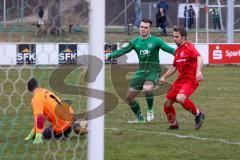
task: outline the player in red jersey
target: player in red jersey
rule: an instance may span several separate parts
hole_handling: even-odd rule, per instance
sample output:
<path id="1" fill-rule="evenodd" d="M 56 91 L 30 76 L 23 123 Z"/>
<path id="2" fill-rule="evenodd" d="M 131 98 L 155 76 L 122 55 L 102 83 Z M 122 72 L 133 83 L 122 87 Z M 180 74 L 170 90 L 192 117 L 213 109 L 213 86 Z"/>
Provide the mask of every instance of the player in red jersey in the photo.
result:
<path id="1" fill-rule="evenodd" d="M 205 116 L 195 105 L 189 98 L 197 88 L 199 85 L 199 81 L 203 81 L 203 76 L 201 71 L 203 64 L 203 60 L 201 56 L 192 43 L 186 41 L 187 36 L 187 32 L 184 28 L 175 26 L 173 29 L 173 39 L 177 46 L 177 49 L 175 53 L 174 60 L 173 64 L 168 70 L 160 79 L 160 84 L 163 84 L 166 80 L 166 79 L 172 75 L 178 70 L 178 78 L 174 82 L 168 92 L 165 99 L 164 106 L 164 111 L 170 124 L 169 129 L 178 129 L 179 127 L 178 123 L 176 119 L 176 113 L 173 104 L 175 102 L 180 103 L 183 107 L 185 109 L 191 112 L 195 117 L 195 129 L 198 130 L 202 126 L 203 120 Z"/>

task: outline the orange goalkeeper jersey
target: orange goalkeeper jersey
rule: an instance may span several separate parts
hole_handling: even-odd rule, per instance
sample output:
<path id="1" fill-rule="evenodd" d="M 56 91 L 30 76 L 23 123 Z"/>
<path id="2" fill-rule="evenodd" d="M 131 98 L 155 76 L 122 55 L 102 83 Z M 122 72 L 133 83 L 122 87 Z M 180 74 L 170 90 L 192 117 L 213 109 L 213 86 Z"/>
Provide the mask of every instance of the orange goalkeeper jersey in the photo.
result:
<path id="1" fill-rule="evenodd" d="M 34 120 L 34 129 L 35 133 L 43 132 L 44 120 L 48 120 L 51 124 L 53 129 L 56 134 L 63 132 L 65 130 L 70 127 L 74 120 L 74 112 L 72 108 L 68 105 L 64 104 L 60 105 L 59 103 L 61 103 L 60 99 L 52 92 L 46 89 L 41 88 L 37 88 L 34 90 L 34 94 L 32 100 L 32 105 Z"/>

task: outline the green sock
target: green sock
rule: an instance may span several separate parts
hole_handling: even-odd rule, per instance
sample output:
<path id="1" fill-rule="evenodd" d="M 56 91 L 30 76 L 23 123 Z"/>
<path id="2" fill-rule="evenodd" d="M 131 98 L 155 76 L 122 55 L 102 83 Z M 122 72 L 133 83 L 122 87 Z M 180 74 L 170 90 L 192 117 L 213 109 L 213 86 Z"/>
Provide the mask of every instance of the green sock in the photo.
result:
<path id="1" fill-rule="evenodd" d="M 130 105 L 133 112 L 137 115 L 141 114 L 140 107 L 139 103 L 136 101 L 133 102 L 128 105 Z"/>
<path id="2" fill-rule="evenodd" d="M 153 100 L 154 102 L 153 97 L 153 93 L 147 93 L 149 94 L 145 94 L 146 99 L 148 106 L 148 110 L 153 110 Z"/>

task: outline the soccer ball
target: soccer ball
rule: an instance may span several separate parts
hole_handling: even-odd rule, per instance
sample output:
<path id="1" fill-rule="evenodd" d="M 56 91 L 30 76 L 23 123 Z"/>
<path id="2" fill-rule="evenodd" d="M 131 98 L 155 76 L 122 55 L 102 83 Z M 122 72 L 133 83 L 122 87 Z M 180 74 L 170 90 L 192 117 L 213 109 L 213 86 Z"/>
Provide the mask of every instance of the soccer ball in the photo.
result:
<path id="1" fill-rule="evenodd" d="M 87 120 L 82 119 L 78 119 L 80 120 L 75 121 L 73 125 L 73 129 L 75 133 L 79 135 L 83 135 L 87 134 L 88 131 L 87 126 L 87 122 L 88 124 Z"/>

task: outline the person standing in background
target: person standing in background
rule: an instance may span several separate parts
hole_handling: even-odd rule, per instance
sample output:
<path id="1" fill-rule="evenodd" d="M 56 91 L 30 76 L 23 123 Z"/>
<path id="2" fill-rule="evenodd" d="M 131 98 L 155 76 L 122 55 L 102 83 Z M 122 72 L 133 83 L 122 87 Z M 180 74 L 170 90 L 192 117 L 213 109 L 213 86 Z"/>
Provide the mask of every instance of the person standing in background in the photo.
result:
<path id="1" fill-rule="evenodd" d="M 168 4 L 166 0 L 160 0 L 160 1 L 157 5 L 156 23 L 156 26 L 163 31 L 160 33 L 163 35 L 167 35 L 166 27 L 167 23 L 166 25 L 167 20 L 167 16 Z"/>
<path id="2" fill-rule="evenodd" d="M 44 15 L 44 11 L 42 6 L 40 6 L 38 12 L 38 24 L 39 26 L 44 25 L 43 17 Z"/>
<path id="3" fill-rule="evenodd" d="M 216 30 L 218 26 L 219 31 L 220 30 L 221 30 L 220 18 L 219 9 L 217 8 L 212 8 L 210 9 L 209 10 L 210 14 L 212 14 L 213 18 L 213 23 L 215 31 Z"/>
<path id="4" fill-rule="evenodd" d="M 135 19 L 134 26 L 138 28 L 139 28 L 141 19 L 142 19 L 142 15 L 141 4 L 141 0 L 135 0 Z"/>
<path id="5" fill-rule="evenodd" d="M 191 29 L 193 24 L 194 24 L 195 14 L 195 12 L 191 4 L 188 10 L 188 19 L 189 17 L 188 21 L 189 19 L 188 24 L 188 28 Z"/>
<path id="6" fill-rule="evenodd" d="M 188 11 L 187 6 L 185 6 L 184 11 L 184 27 L 185 29 L 188 28 Z"/>

